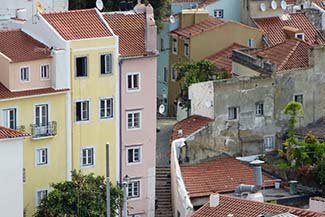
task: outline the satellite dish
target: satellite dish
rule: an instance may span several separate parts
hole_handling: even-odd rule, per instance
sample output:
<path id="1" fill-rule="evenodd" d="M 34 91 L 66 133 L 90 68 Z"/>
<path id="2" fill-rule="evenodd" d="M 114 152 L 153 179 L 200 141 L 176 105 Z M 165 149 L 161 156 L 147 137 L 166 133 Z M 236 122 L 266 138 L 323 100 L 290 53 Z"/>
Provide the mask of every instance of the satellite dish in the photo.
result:
<path id="1" fill-rule="evenodd" d="M 43 6 L 42 5 L 38 0 L 36 3 L 36 8 L 39 13 L 43 13 L 44 9 L 43 11 Z"/>
<path id="2" fill-rule="evenodd" d="M 162 103 L 159 107 L 159 113 L 163 115 L 164 114 L 166 109 L 165 110 L 165 105 L 163 104 Z"/>
<path id="3" fill-rule="evenodd" d="M 282 0 L 281 3 L 281 7 L 284 11 L 286 9 L 287 5 L 286 1 Z"/>
<path id="4" fill-rule="evenodd" d="M 169 18 L 170 23 L 173 23 L 171 24 L 175 23 L 175 18 L 172 14 Z"/>
<path id="5" fill-rule="evenodd" d="M 261 3 L 260 6 L 260 10 L 264 12 L 266 11 L 266 7 L 265 3 Z"/>
<path id="6" fill-rule="evenodd" d="M 102 0 L 96 0 L 96 8 L 101 11 L 101 9 L 102 11 L 104 6 Z"/>
<path id="7" fill-rule="evenodd" d="M 271 3 L 271 8 L 274 10 L 278 9 L 277 8 L 277 4 L 275 0 L 272 0 Z"/>

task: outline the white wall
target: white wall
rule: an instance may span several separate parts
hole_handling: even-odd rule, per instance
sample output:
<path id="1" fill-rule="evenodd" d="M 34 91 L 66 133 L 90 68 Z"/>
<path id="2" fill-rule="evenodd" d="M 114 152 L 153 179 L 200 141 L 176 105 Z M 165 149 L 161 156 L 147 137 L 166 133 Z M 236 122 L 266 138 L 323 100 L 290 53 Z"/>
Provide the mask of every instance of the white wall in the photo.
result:
<path id="1" fill-rule="evenodd" d="M 12 139 L 8 140 L 0 140 L 0 154 L 1 152 L 0 162 L 0 215 L 7 217 L 19 217 L 23 216 L 23 183 L 22 179 L 23 169 L 23 144 L 22 139 Z"/>

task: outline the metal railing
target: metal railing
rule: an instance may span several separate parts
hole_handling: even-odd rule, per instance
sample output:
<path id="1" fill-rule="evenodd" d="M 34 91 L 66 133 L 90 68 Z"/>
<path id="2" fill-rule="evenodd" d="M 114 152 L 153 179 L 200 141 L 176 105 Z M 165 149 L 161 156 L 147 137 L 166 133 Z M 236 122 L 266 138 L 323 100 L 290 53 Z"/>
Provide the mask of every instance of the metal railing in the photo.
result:
<path id="1" fill-rule="evenodd" d="M 55 121 L 51 121 L 53 122 L 48 122 L 46 125 L 40 126 L 36 124 L 31 124 L 31 134 L 32 138 L 38 138 L 42 137 L 55 136 L 57 133 L 57 122 Z"/>

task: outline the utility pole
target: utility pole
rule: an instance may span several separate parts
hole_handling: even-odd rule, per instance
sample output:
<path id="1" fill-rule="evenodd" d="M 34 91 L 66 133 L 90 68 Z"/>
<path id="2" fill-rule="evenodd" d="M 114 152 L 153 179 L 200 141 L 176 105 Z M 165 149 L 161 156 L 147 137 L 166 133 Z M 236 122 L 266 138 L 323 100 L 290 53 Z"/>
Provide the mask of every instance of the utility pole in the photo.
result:
<path id="1" fill-rule="evenodd" d="M 109 164 L 109 145 L 107 142 L 106 147 L 106 196 L 107 212 L 107 217 L 110 217 L 111 213 L 110 200 L 110 178 L 109 171 L 110 173 Z"/>

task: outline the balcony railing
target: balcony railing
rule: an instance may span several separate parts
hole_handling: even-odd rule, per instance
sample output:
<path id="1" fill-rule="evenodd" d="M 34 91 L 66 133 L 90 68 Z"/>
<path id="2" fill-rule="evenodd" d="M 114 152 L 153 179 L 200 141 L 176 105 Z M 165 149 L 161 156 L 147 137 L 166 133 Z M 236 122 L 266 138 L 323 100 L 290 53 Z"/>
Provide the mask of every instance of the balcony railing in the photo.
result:
<path id="1" fill-rule="evenodd" d="M 35 124 L 31 124 L 31 134 L 32 138 L 39 138 L 44 137 L 55 136 L 57 133 L 57 125 L 56 121 L 51 121 L 53 122 L 48 122 L 47 125 L 41 126 Z"/>

